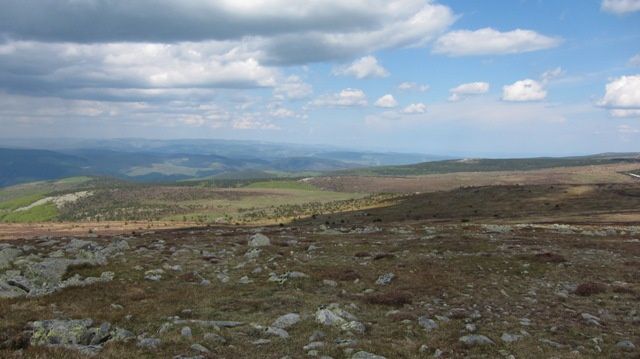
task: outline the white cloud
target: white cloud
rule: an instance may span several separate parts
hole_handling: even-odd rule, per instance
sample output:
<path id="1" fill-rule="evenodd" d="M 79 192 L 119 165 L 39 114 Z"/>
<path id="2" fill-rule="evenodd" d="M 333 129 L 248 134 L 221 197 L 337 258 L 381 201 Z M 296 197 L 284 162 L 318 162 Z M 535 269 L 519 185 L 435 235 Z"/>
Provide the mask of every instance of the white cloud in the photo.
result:
<path id="1" fill-rule="evenodd" d="M 537 81 L 530 79 L 525 79 L 503 87 L 503 94 L 502 99 L 505 101 L 515 102 L 538 101 L 545 99 L 547 94 L 542 84 Z"/>
<path id="2" fill-rule="evenodd" d="M 426 104 L 420 103 L 414 103 L 409 105 L 402 110 L 402 113 L 407 114 L 421 114 L 426 112 L 427 108 Z"/>
<path id="3" fill-rule="evenodd" d="M 546 84 L 551 81 L 559 78 L 565 75 L 565 71 L 560 67 L 550 70 L 546 71 L 541 75 L 542 83 Z"/>
<path id="4" fill-rule="evenodd" d="M 282 82 L 277 85 L 274 90 L 274 97 L 280 100 L 289 99 L 294 100 L 308 98 L 313 92 L 312 86 L 306 83 L 298 76 L 292 75 Z"/>
<path id="5" fill-rule="evenodd" d="M 640 67 L 640 54 L 638 54 L 630 58 L 628 62 L 630 66 L 639 67 Z"/>
<path id="6" fill-rule="evenodd" d="M 394 97 L 390 94 L 386 94 L 378 99 L 375 103 L 376 108 L 377 107 L 386 108 L 393 108 L 398 106 L 398 104 Z"/>
<path id="7" fill-rule="evenodd" d="M 343 90 L 339 93 L 324 95 L 312 102 L 313 105 L 318 106 L 343 107 L 367 106 L 367 99 L 366 95 L 362 90 L 358 89 L 347 88 Z"/>
<path id="8" fill-rule="evenodd" d="M 614 117 L 623 118 L 636 117 L 640 117 L 640 109 L 612 109 L 611 111 L 610 109 L 610 114 Z"/>
<path id="9" fill-rule="evenodd" d="M 620 15 L 621 14 L 629 13 L 631 12 L 640 11 L 640 0 L 603 0 L 601 4 L 601 9 L 604 11 Z"/>
<path id="10" fill-rule="evenodd" d="M 629 125 L 623 124 L 618 126 L 617 127 L 617 132 L 621 133 L 622 134 L 635 134 L 640 133 L 640 130 Z"/>
<path id="11" fill-rule="evenodd" d="M 378 63 L 377 59 L 373 56 L 366 56 L 354 61 L 354 62 L 349 65 L 337 68 L 333 71 L 335 75 L 352 76 L 359 79 L 377 77 L 385 77 L 389 76 L 388 71 Z"/>
<path id="12" fill-rule="evenodd" d="M 429 85 L 414 83 L 416 82 L 404 82 L 398 85 L 398 89 L 404 91 L 409 91 L 411 90 L 416 91 L 425 92 L 429 90 Z"/>
<path id="13" fill-rule="evenodd" d="M 484 28 L 474 31 L 466 30 L 462 30 L 450 32 L 440 37 L 436 42 L 434 48 L 434 53 L 443 54 L 451 56 L 488 55 L 496 55 L 521 53 L 551 48 L 558 46 L 561 42 L 560 38 L 549 37 L 530 30 L 517 29 L 512 31 L 502 32 L 489 28 Z"/>
<path id="14" fill-rule="evenodd" d="M 489 83 L 483 82 L 474 82 L 462 84 L 454 88 L 450 89 L 451 94 L 449 98 L 450 101 L 458 101 L 463 99 L 471 95 L 476 95 L 483 94 L 488 92 L 490 87 Z"/>
<path id="15" fill-rule="evenodd" d="M 614 79 L 606 85 L 605 94 L 599 103 L 599 105 L 613 109 L 626 110 L 635 110 L 640 109 L 640 75 L 635 75 L 631 76 L 624 76 Z M 626 112 L 616 112 L 622 114 Z"/>

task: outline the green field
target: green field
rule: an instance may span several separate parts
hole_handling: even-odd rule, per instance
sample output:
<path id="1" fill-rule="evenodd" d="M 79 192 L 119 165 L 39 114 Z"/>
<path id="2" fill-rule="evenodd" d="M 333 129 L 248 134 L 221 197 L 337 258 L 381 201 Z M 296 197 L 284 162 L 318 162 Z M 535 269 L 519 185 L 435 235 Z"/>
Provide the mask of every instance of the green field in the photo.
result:
<path id="1" fill-rule="evenodd" d="M 467 172 L 523 171 L 535 170 L 560 167 L 571 167 L 627 163 L 640 163 L 640 159 L 629 155 L 608 157 L 601 155 L 595 156 L 552 158 L 547 157 L 515 159 L 469 159 L 428 162 L 411 165 L 371 167 L 335 172 L 334 175 L 386 176 L 407 176 Z"/>
<path id="2" fill-rule="evenodd" d="M 214 183 L 205 181 L 158 184 L 146 184 L 123 182 L 96 178 L 78 177 L 56 181 L 31 183 L 5 188 L 0 193 L 0 222 L 35 222 L 56 220 L 67 221 L 117 221 L 140 220 L 163 221 L 184 221 L 204 223 L 268 223 L 347 209 L 359 208 L 363 203 L 367 203 L 366 194 L 347 193 L 322 190 L 305 182 L 293 180 L 260 180 L 235 183 L 225 183 L 228 187 L 217 187 Z M 87 190 L 91 192 L 91 196 L 58 206 L 50 202 L 25 210 L 18 210 L 46 197 L 54 198 Z"/>

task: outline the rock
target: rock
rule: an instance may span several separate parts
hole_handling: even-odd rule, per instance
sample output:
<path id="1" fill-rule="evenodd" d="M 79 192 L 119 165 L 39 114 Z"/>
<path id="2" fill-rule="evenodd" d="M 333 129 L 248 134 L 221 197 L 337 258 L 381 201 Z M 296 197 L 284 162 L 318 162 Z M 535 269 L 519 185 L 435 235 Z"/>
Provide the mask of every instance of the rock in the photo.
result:
<path id="1" fill-rule="evenodd" d="M 582 312 L 581 317 L 586 323 L 590 325 L 601 326 L 601 320 L 599 317 L 592 315 L 588 313 L 583 313 Z"/>
<path id="2" fill-rule="evenodd" d="M 153 270 L 149 270 L 145 272 L 144 279 L 152 281 L 158 281 L 162 279 L 162 275 L 164 272 L 164 270 L 160 269 L 155 269 Z"/>
<path id="3" fill-rule="evenodd" d="M 137 346 L 141 348 L 148 349 L 156 349 L 160 346 L 161 342 L 161 340 L 156 338 L 143 338 L 138 341 Z"/>
<path id="4" fill-rule="evenodd" d="M 326 343 L 322 341 L 313 341 L 303 347 L 304 352 L 305 351 L 323 349 L 321 348 L 325 347 Z"/>
<path id="5" fill-rule="evenodd" d="M 338 283 L 336 281 L 332 280 L 324 279 L 323 282 L 324 285 L 332 287 L 337 287 Z"/>
<path id="6" fill-rule="evenodd" d="M 364 324 L 358 321 L 351 321 L 341 325 L 340 328 L 345 331 L 354 332 L 360 334 L 364 334 L 366 330 L 366 328 Z"/>
<path id="7" fill-rule="evenodd" d="M 272 327 L 268 327 L 266 331 L 267 334 L 280 337 L 280 338 L 287 339 L 289 338 L 289 334 L 286 330 L 279 328 Z"/>
<path id="8" fill-rule="evenodd" d="M 635 350 L 636 348 L 636 346 L 629 340 L 621 340 L 615 345 L 616 347 L 617 348 L 621 350 L 631 352 Z"/>
<path id="9" fill-rule="evenodd" d="M 265 339 L 259 339 L 252 342 L 250 342 L 254 345 L 261 345 L 270 344 L 271 342 L 271 340 Z"/>
<path id="10" fill-rule="evenodd" d="M 243 284 L 249 284 L 253 282 L 248 276 L 244 276 L 239 279 L 238 283 Z"/>
<path id="11" fill-rule="evenodd" d="M 81 320 L 53 320 L 35 321 L 30 323 L 33 333 L 31 337 L 31 345 L 37 346 L 40 345 L 89 345 L 92 337 L 90 334 L 90 328 L 93 323 L 92 319 L 83 319 Z"/>
<path id="12" fill-rule="evenodd" d="M 22 250 L 16 248 L 11 247 L 0 250 L 0 270 L 8 268 L 11 264 L 13 260 L 22 254 Z"/>
<path id="13" fill-rule="evenodd" d="M 469 323 L 465 325 L 465 330 L 467 330 L 469 332 L 473 333 L 477 331 L 477 327 L 476 325 L 472 323 Z"/>
<path id="14" fill-rule="evenodd" d="M 257 248 L 253 248 L 251 249 L 245 253 L 245 258 L 250 259 L 255 259 L 259 257 L 261 252 L 261 250 Z"/>
<path id="15" fill-rule="evenodd" d="M 191 338 L 192 336 L 192 331 L 190 327 L 186 326 L 182 328 L 180 334 L 181 332 L 181 336 Z"/>
<path id="16" fill-rule="evenodd" d="M 438 324 L 433 320 L 431 319 L 426 316 L 422 316 L 418 318 L 418 324 L 422 327 L 427 331 L 430 331 L 438 328 Z"/>
<path id="17" fill-rule="evenodd" d="M 492 340 L 487 337 L 483 335 L 467 335 L 460 338 L 459 339 L 460 342 L 469 347 L 476 346 L 493 345 L 495 344 Z"/>
<path id="18" fill-rule="evenodd" d="M 260 233 L 257 233 L 249 237 L 248 245 L 251 247 L 258 247 L 269 246 L 271 243 L 269 237 Z"/>
<path id="19" fill-rule="evenodd" d="M 328 309 L 319 309 L 316 313 L 316 321 L 321 324 L 328 326 L 333 326 L 345 324 L 346 320 L 332 311 Z"/>
<path id="20" fill-rule="evenodd" d="M 217 272 L 216 277 L 220 282 L 224 283 L 228 283 L 230 281 L 230 277 L 227 274 L 223 273 L 218 273 Z"/>
<path id="21" fill-rule="evenodd" d="M 390 272 L 382 275 L 377 279 L 375 283 L 378 285 L 388 285 L 392 282 L 395 277 L 395 274 Z"/>
<path id="22" fill-rule="evenodd" d="M 203 337 L 204 340 L 210 343 L 217 343 L 222 344 L 226 343 L 226 339 L 223 337 L 215 333 L 205 333 Z"/>
<path id="23" fill-rule="evenodd" d="M 281 316 L 274 321 L 271 326 L 276 328 L 287 329 L 293 326 L 299 322 L 300 322 L 301 318 L 299 314 L 293 313 L 289 313 L 282 316 Z"/>
<path id="24" fill-rule="evenodd" d="M 386 359 L 386 357 L 382 356 L 363 351 L 358 351 L 360 352 L 357 352 L 351 356 L 351 359 Z"/>
<path id="25" fill-rule="evenodd" d="M 503 333 L 501 337 L 501 340 L 506 343 L 510 343 L 515 342 L 521 339 L 523 337 L 520 335 L 507 333 Z"/>
<path id="26" fill-rule="evenodd" d="M 310 343 L 311 342 L 320 341 L 326 337 L 326 334 L 322 331 L 315 330 L 309 338 Z"/>
<path id="27" fill-rule="evenodd" d="M 93 322 L 91 319 L 71 320 L 54 320 L 35 321 L 28 324 L 32 331 L 29 341 L 32 346 L 59 346 L 79 351 L 84 354 L 89 355 L 95 355 L 102 349 L 102 345 L 109 341 L 124 341 L 133 337 L 132 333 L 124 329 L 116 327 L 112 327 L 110 323 L 106 322 L 97 327 L 92 327 Z"/>
<path id="28" fill-rule="evenodd" d="M 195 351 L 202 353 L 208 353 L 210 352 L 209 349 L 208 349 L 202 345 L 197 343 L 193 344 L 192 344 L 190 348 Z"/>
<path id="29" fill-rule="evenodd" d="M 556 349 L 562 349 L 568 347 L 567 345 L 564 345 L 557 342 L 542 338 L 538 340 L 540 341 L 540 342 Z"/>

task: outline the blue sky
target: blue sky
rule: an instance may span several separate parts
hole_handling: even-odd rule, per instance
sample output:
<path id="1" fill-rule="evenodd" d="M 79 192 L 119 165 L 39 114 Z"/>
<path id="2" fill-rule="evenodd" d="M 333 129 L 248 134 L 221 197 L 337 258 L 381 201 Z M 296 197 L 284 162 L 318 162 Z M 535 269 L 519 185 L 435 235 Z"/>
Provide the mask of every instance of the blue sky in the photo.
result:
<path id="1" fill-rule="evenodd" d="M 344 1 L 330 0 L 295 1 L 291 0 L 190 0 L 186 1 L 116 0 L 7 0 L 0 7 L 0 137 L 69 137 L 222 138 L 339 145 L 352 148 L 477 156 L 565 155 L 615 151 L 640 151 L 640 0 L 490 0 L 486 1 L 370 0 Z"/>

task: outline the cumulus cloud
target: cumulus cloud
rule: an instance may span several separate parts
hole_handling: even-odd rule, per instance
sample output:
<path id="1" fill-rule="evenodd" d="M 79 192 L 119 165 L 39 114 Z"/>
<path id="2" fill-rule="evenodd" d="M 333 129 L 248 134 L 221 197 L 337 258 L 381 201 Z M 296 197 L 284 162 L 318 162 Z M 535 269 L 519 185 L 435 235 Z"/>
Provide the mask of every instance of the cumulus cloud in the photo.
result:
<path id="1" fill-rule="evenodd" d="M 515 54 L 552 48 L 557 46 L 561 43 L 561 39 L 553 37 L 546 36 L 530 30 L 517 29 L 512 31 L 505 32 L 501 32 L 491 28 L 485 28 L 474 31 L 466 30 L 453 31 L 446 34 L 437 39 L 433 51 L 434 53 L 452 56 L 489 55 Z"/>
<path id="2" fill-rule="evenodd" d="M 375 103 L 374 105 L 377 107 L 384 108 L 393 108 L 398 106 L 398 102 L 395 99 L 392 94 L 386 94 L 378 99 Z"/>
<path id="3" fill-rule="evenodd" d="M 612 115 L 619 117 L 624 117 L 633 116 L 637 110 L 640 110 L 640 75 L 634 75 L 630 76 L 623 76 L 615 79 L 608 83 L 605 88 L 605 96 L 600 100 L 599 105 L 613 110 Z"/>
<path id="4" fill-rule="evenodd" d="M 197 88 L 237 88 L 270 87 L 277 83 L 278 70 L 264 66 L 248 54 L 241 54 L 238 48 L 218 43 L 142 44 L 125 43 L 113 44 L 84 44 L 58 43 L 46 44 L 27 41 L 0 43 L 0 86 L 9 91 L 19 90 L 24 92 L 45 91 L 49 93 L 58 93 L 63 97 L 72 96 L 80 89 L 88 89 L 95 93 L 102 89 L 174 89 Z"/>
<path id="5" fill-rule="evenodd" d="M 624 14 L 633 12 L 640 11 L 640 0 L 603 0 L 601 4 L 601 9 L 604 11 L 620 15 L 620 14 Z"/>
<path id="6" fill-rule="evenodd" d="M 358 89 L 347 88 L 338 93 L 324 95 L 313 101 L 312 104 L 316 106 L 341 107 L 346 107 L 367 106 L 367 99 L 366 95 L 362 90 Z"/>
<path id="7" fill-rule="evenodd" d="M 546 98 L 547 93 L 544 89 L 543 85 L 539 82 L 531 79 L 525 79 L 503 87 L 503 94 L 502 98 L 504 101 L 515 102 L 539 101 Z"/>
<path id="8" fill-rule="evenodd" d="M 228 43 L 260 53 L 259 62 L 274 64 L 296 64 L 348 58 L 388 48 L 425 45 L 445 30 L 457 19 L 449 7 L 426 0 L 361 0 L 357 1 L 321 0 L 304 1 L 288 0 L 243 1 L 223 0 L 156 1 L 152 0 L 87 0 L 79 1 L 40 0 L 35 7 L 32 1 L 6 0 L 0 7 L 0 36 L 13 39 L 43 42 L 104 43 L 169 43 L 214 41 Z"/>
<path id="9" fill-rule="evenodd" d="M 281 100 L 288 99 L 295 100 L 308 98 L 313 92 L 312 86 L 304 82 L 299 76 L 292 75 L 288 77 L 287 76 L 286 80 L 280 83 L 275 87 L 274 92 L 274 98 Z"/>
<path id="10" fill-rule="evenodd" d="M 352 76 L 359 79 L 377 77 L 385 77 L 389 76 L 389 72 L 378 63 L 377 59 L 373 56 L 366 56 L 354 61 L 348 65 L 336 68 L 333 72 L 335 75 L 348 76 Z"/>
<path id="11" fill-rule="evenodd" d="M 425 92 L 429 90 L 429 85 L 424 84 L 420 84 L 413 82 L 403 82 L 398 85 L 398 89 L 404 91 L 416 91 Z"/>
<path id="12" fill-rule="evenodd" d="M 405 107 L 402 111 L 402 113 L 411 115 L 412 114 L 421 114 L 426 112 L 427 108 L 427 106 L 423 103 L 414 103 Z"/>
<path id="13" fill-rule="evenodd" d="M 474 82 L 462 84 L 454 88 L 450 89 L 450 94 L 449 101 L 458 101 L 463 99 L 469 96 L 483 94 L 488 92 L 490 87 L 489 83 L 483 82 Z"/>

